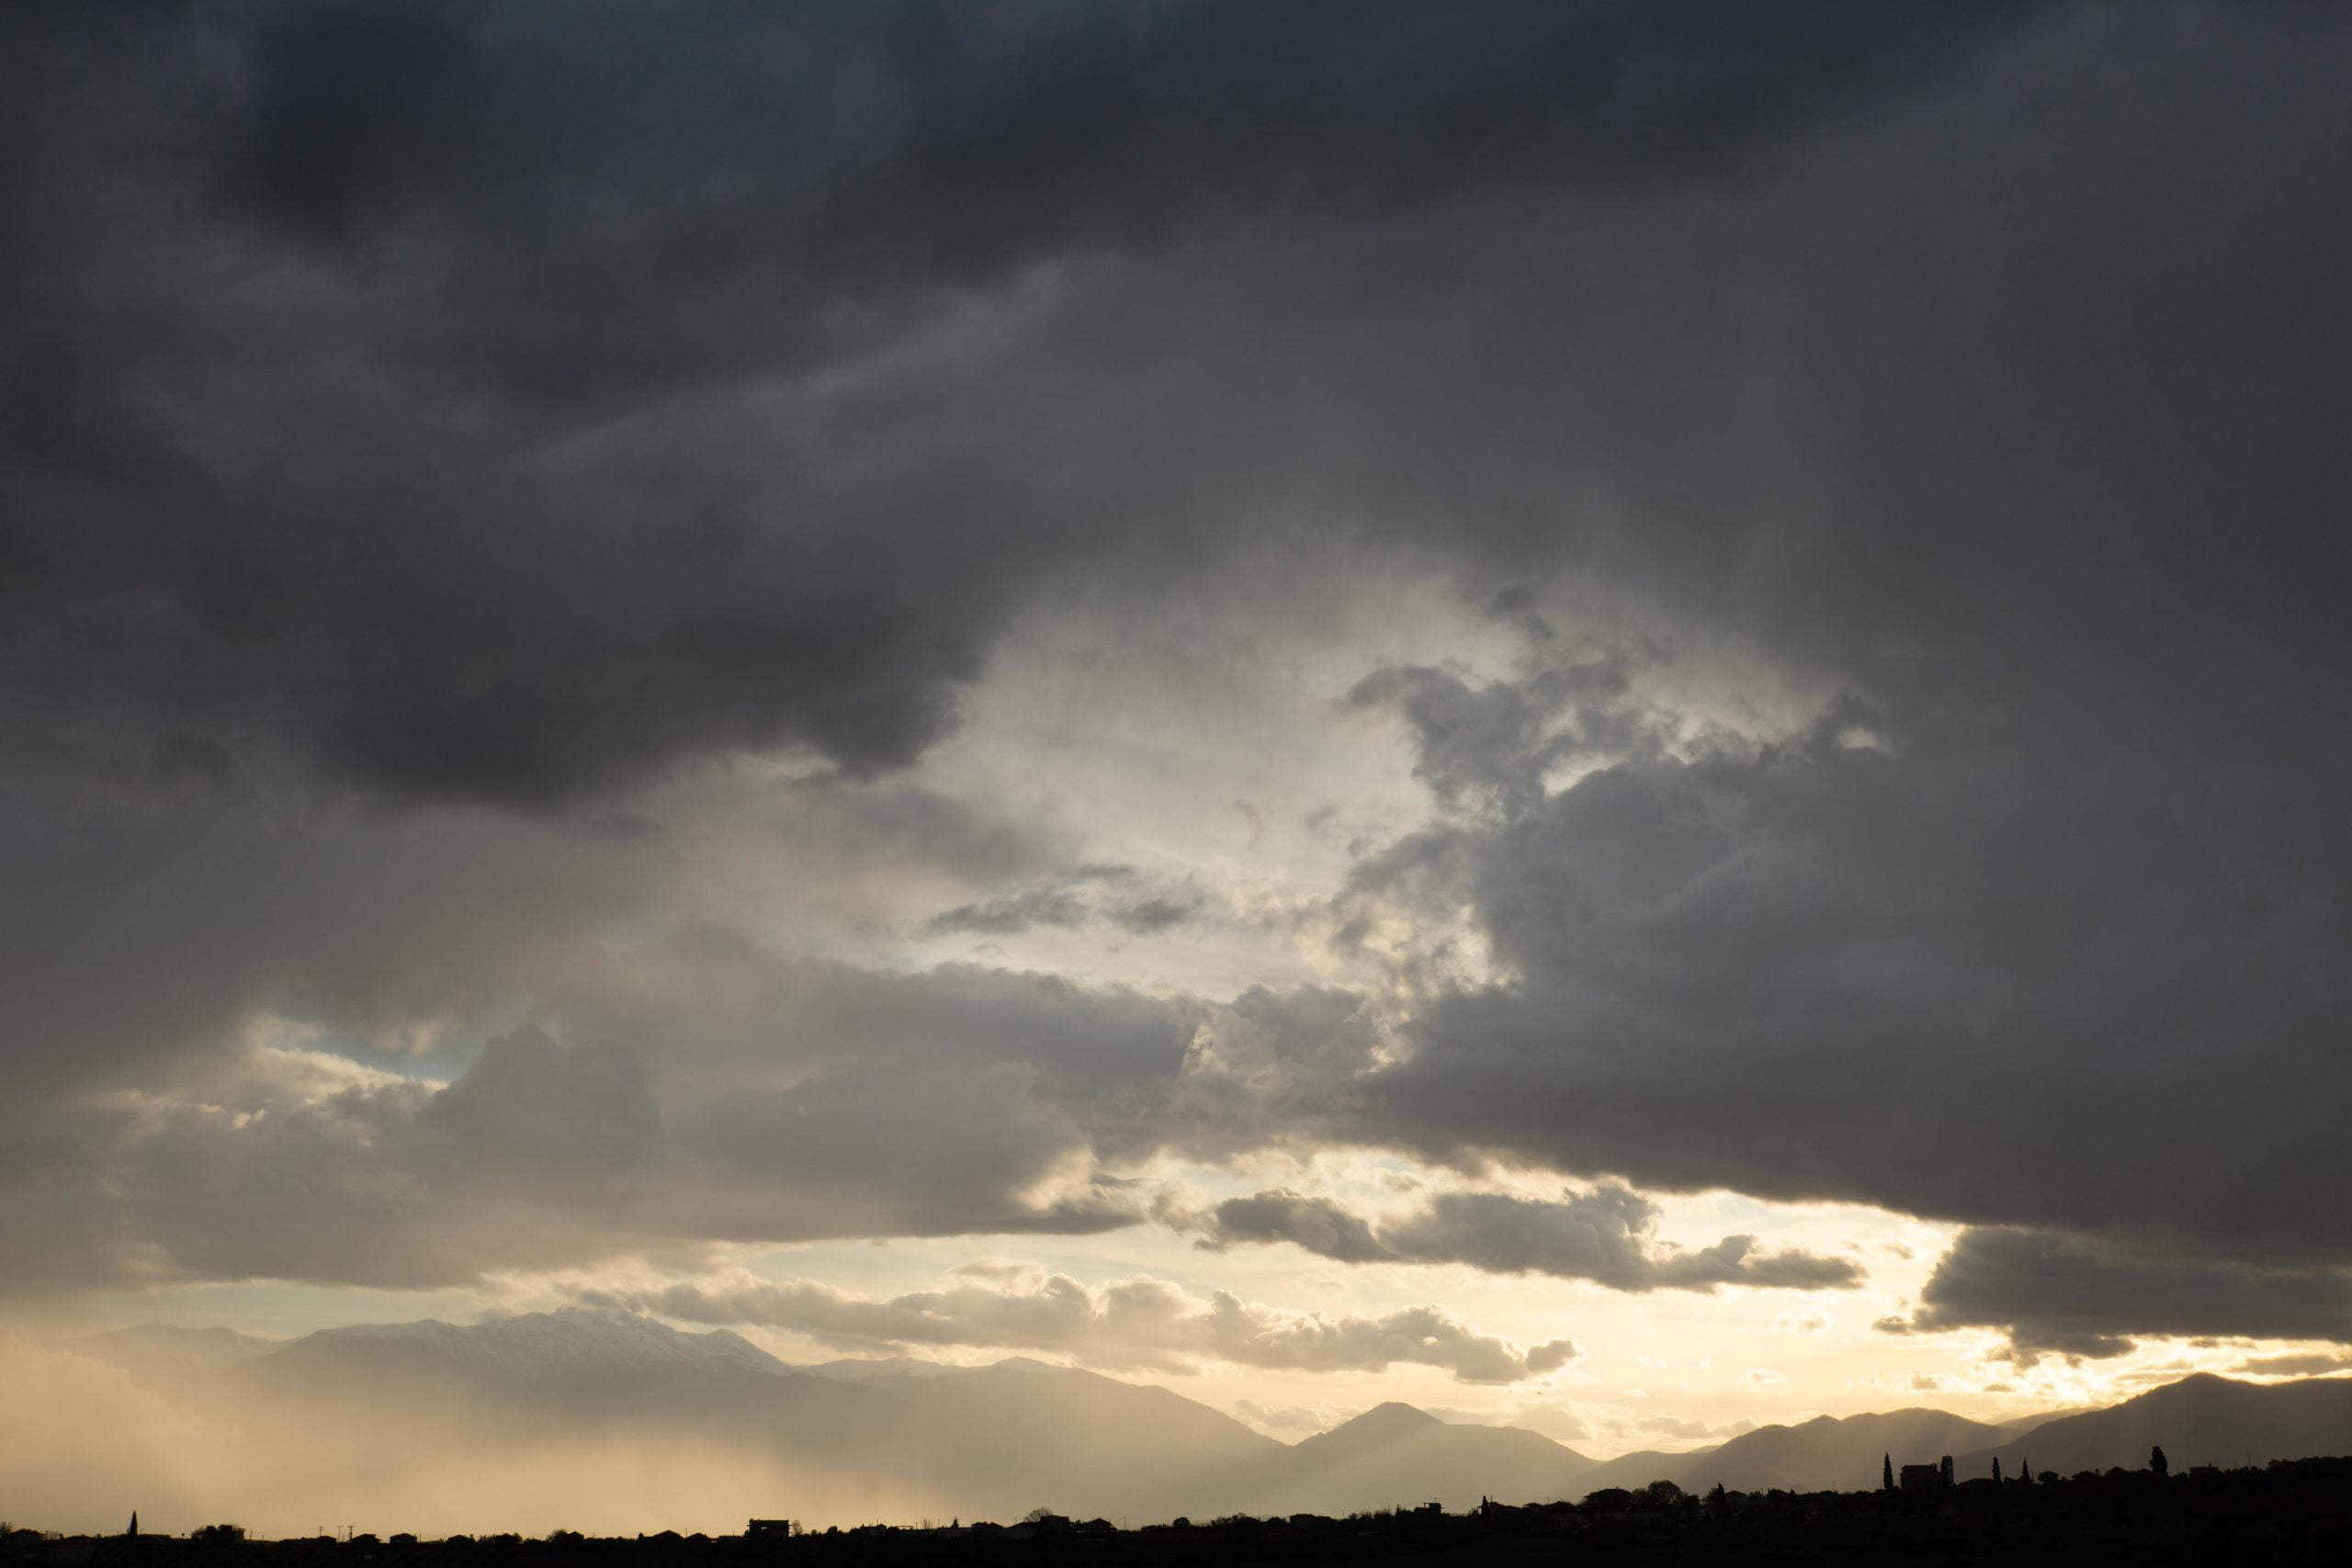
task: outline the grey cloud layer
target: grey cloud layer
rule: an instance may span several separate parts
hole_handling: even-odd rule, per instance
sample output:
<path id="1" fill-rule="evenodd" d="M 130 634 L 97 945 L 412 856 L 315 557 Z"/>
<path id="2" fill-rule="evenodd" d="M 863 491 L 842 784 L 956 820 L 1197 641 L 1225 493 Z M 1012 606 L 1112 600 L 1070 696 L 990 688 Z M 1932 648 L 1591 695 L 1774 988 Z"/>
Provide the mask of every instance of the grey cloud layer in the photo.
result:
<path id="1" fill-rule="evenodd" d="M 1036 266 L 1270 220 L 1305 226 L 1413 211 L 1496 178 L 1607 187 L 1745 163 L 1815 119 L 1901 86 L 2024 8 L 1919 18 L 1826 5 L 1769 14 L 1722 5 L 1661 21 L 1645 6 L 1502 6 L 1467 33 L 1417 6 L 1071 6 L 741 8 L 684 1 L 587 18 L 554 4 L 161 6 L 96 17 L 76 7 L 18 7 L 7 21 L 8 303 L 0 322 L 0 559 L 9 563 L 6 691 L 67 747 L 227 758 L 274 747 L 372 795 L 536 805 L 641 780 L 679 761 L 798 743 L 861 773 L 906 763 L 943 732 L 1005 619 L 1056 563 L 1170 552 L 1153 528 L 1199 525 L 1230 478 L 1210 470 L 1154 502 L 1127 426 L 1108 466 L 1067 441 L 1069 406 L 1092 390 L 968 356 L 953 308 Z"/>
<path id="2" fill-rule="evenodd" d="M 966 1281 L 948 1291 L 916 1292 L 879 1301 L 851 1298 L 820 1284 L 743 1279 L 729 1285 L 683 1283 L 635 1293 L 600 1293 L 594 1299 L 699 1323 L 759 1325 L 805 1334 L 827 1343 L 861 1349 L 941 1346 L 1027 1348 L 1078 1355 L 1092 1364 L 1186 1370 L 1203 1359 L 1268 1369 L 1309 1371 L 1380 1371 L 1397 1362 L 1438 1367 L 1465 1383 L 1511 1383 L 1555 1371 L 1579 1355 L 1572 1342 L 1555 1340 L 1523 1351 L 1504 1339 L 1478 1333 L 1435 1308 L 1408 1309 L 1375 1317 L 1280 1314 L 1221 1292 L 1204 1303 L 1159 1280 L 1136 1280 L 1096 1289 L 1057 1274 L 996 1282 Z"/>
<path id="3" fill-rule="evenodd" d="M 0 989 L 5 1199 L 62 1276 L 355 1270 L 270 1173 L 301 1168 L 390 1236 L 386 1271 L 434 1280 L 549 1250 L 456 1190 L 574 1213 L 590 1238 L 721 1236 L 1107 1223 L 1142 1160 L 1342 1142 L 1772 1197 L 1850 1199 L 2045 1236 L 2130 1236 L 2134 1269 L 2277 1270 L 2319 1294 L 2352 1251 L 2344 1209 L 2352 759 L 2327 683 L 2352 658 L 2342 598 L 2352 346 L 2348 18 L 2340 8 L 1641 6 L 1498 7 L 1474 28 L 1430 8 L 712 8 L 14 6 L 0 28 Z M 678 940 L 638 792 L 715 756 L 809 753 L 859 844 L 901 831 L 987 886 L 941 898 L 967 931 L 1059 917 L 1051 853 L 942 802 L 847 803 L 946 734 L 1008 622 L 1079 586 L 1150 613 L 1226 588 L 1243 542 L 1302 559 L 1388 551 L 1519 620 L 1544 651 L 1501 681 L 1367 653 L 1350 702 L 1408 725 L 1439 819 L 1367 859 L 1333 920 L 1344 942 L 1393 919 L 1472 928 L 1501 965 L 1493 984 L 1433 966 L 1401 1019 L 1341 988 L 1175 1002 L 974 970 L 807 980 L 709 930 Z M 195 1093 L 263 1010 L 349 1034 L 505 1032 L 526 1004 L 565 1027 L 568 1106 L 631 1190 L 616 1200 L 482 1074 L 430 1118 L 412 1089 L 353 1089 L 286 1118 L 139 1117 L 121 1095 Z M 1703 714 L 1672 697 L 1734 665 L 1836 695 L 1818 720 L 1775 728 L 1734 678 Z M 2004 1258 L 2063 1302 L 2083 1259 L 2052 1241 Z M 2031 1326 L 2031 1291 L 1962 1292 L 1937 1311 Z M 2229 1292 L 2164 1321 L 2312 1326 Z M 2165 1332 L 2124 1303 L 2072 1312 L 2052 1334 Z M 543 1172 L 474 1146 L 509 1113 Z M 498 825 L 451 802 L 573 815 Z M 227 1234 L 238 1203 L 281 1231 Z"/>
<path id="4" fill-rule="evenodd" d="M 535 1025 L 495 1037 L 447 1089 L 340 1066 L 335 1057 L 249 1049 L 198 1071 L 183 1066 L 158 1092 L 62 1105 L 14 1130 L 12 1155 L 33 1179 L 0 1186 L 0 1211 L 19 1243 L 11 1292 L 187 1279 L 280 1278 L 412 1287 L 462 1282 L 499 1269 L 587 1262 L 637 1250 L 674 1251 L 706 1241 L 1099 1230 L 1137 1223 L 1141 1204 L 1106 1172 L 1080 1115 L 1093 1097 L 1178 1070 L 1193 1033 L 1216 1010 L 1123 993 L 1084 992 L 1046 977 L 952 968 L 908 978 L 797 962 L 704 935 L 639 953 L 632 964 L 591 949 L 572 955 L 590 974 L 541 973 L 543 1007 L 582 1042 L 561 1045 Z M 669 1026 L 651 1050 L 631 1030 L 647 1005 Z M 698 986 L 717 1003 L 688 1012 L 674 998 Z"/>
<path id="5" fill-rule="evenodd" d="M 1202 1231 L 1204 1247 L 1286 1242 L 1336 1260 L 1351 1263 L 1462 1263 L 1495 1273 L 1542 1273 L 1634 1292 L 1669 1289 L 1710 1291 L 1725 1284 L 1808 1290 L 1854 1287 L 1863 1271 L 1849 1260 L 1793 1251 L 1760 1252 L 1754 1236 L 1736 1235 L 1693 1252 L 1661 1244 L 1654 1235 L 1659 1211 L 1655 1203 L 1623 1186 L 1603 1186 L 1581 1192 L 1571 1190 L 1560 1201 L 1535 1201 L 1498 1193 L 1447 1192 L 1436 1194 L 1421 1208 L 1377 1225 L 1328 1200 L 1278 1189 L 1223 1201 L 1203 1214 L 1180 1218 L 1180 1224 Z"/>
<path id="6" fill-rule="evenodd" d="M 929 934 L 986 937 L 1018 934 L 1041 927 L 1073 929 L 1099 922 L 1136 937 L 1157 934 L 1204 918 L 1211 901 L 1197 887 L 1169 884 L 1142 876 L 1133 866 L 1098 863 L 1080 867 L 1053 879 L 943 911 L 924 927 Z"/>
<path id="7" fill-rule="evenodd" d="M 1971 1228 L 1939 1263 L 1911 1316 L 1881 1325 L 1898 1333 L 1990 1326 L 2007 1330 L 2014 1356 L 2026 1362 L 2043 1353 L 2103 1359 L 2131 1351 L 2134 1335 L 2255 1337 L 2352 1342 L 2352 1269 L 2278 1267 L 2229 1258 L 2190 1258 L 2112 1239 L 1997 1228 Z M 2246 1371 L 2293 1370 L 2291 1357 L 2275 1369 L 2250 1364 Z"/>
<path id="8" fill-rule="evenodd" d="M 2019 758 L 1975 735 L 1950 736 L 1865 710 L 1835 713 L 1807 732 L 1773 744 L 1706 739 L 1596 771 L 1520 813 L 1423 832 L 1364 864 L 1355 895 L 1370 906 L 1469 912 L 1511 979 L 1449 992 L 1415 1023 L 1418 1052 L 1381 1080 L 1366 1120 L 1442 1155 L 1485 1149 L 1668 1185 L 1719 1185 L 1781 1198 L 1860 1198 L 1924 1213 L 2022 1224 L 2128 1224 L 2194 1244 L 2344 1254 L 2352 1242 L 2323 1194 L 2340 1142 L 2329 1131 L 2344 1064 L 2324 1041 L 2352 1005 L 2330 951 L 2346 928 L 2332 887 L 2279 881 L 2278 817 L 2216 795 L 2241 782 L 2318 843 L 2342 831 L 2316 777 L 2180 775 L 2155 788 L 2108 756 Z M 2285 1147 L 2303 1179 L 2253 1199 L 2245 1186 Z M 1855 742 L 1865 721 L 1888 738 Z"/>

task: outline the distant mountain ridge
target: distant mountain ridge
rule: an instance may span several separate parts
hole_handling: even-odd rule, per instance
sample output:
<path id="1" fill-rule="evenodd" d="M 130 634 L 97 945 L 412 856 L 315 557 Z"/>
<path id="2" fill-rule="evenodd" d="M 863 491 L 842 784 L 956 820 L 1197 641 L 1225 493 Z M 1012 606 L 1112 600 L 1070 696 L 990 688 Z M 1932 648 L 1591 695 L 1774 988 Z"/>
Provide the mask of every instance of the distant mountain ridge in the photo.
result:
<path id="1" fill-rule="evenodd" d="M 689 1334 L 648 1317 L 571 1308 L 487 1319 L 465 1327 L 430 1319 L 402 1324 L 353 1325 L 322 1330 L 274 1349 L 269 1358 L 277 1369 L 303 1368 L 318 1363 L 373 1360 L 412 1368 L 437 1363 L 447 1369 L 523 1379 L 574 1375 L 586 1366 L 609 1375 L 699 1371 L 784 1376 L 794 1369 L 728 1329 Z"/>
<path id="2" fill-rule="evenodd" d="M 193 1328 L 148 1324 L 57 1341 L 59 1348 L 105 1361 L 127 1372 L 134 1382 L 162 1393 L 194 1398 L 241 1366 L 278 1351 L 283 1343 L 218 1327 Z"/>
<path id="3" fill-rule="evenodd" d="M 1645 1452 L 1624 1455 L 1596 1467 L 1583 1478 L 1588 1490 L 1611 1486 L 1634 1489 L 1658 1479 L 1670 1480 L 1686 1491 L 1702 1493 L 1718 1484 L 1735 1492 L 1861 1490 L 1877 1485 L 1888 1456 L 1895 1462 L 1930 1462 L 1943 1455 L 1998 1443 L 2011 1434 L 2001 1428 L 1928 1407 L 1841 1417 L 1821 1416 L 1795 1426 L 1777 1425 L 1755 1429 L 1712 1448 L 1674 1454 Z"/>
<path id="4" fill-rule="evenodd" d="M 1354 1512 L 1432 1500 L 1458 1509 L 1487 1496 L 1520 1503 L 1574 1497 L 1597 1461 L 1543 1435 L 1519 1427 L 1448 1424 L 1409 1404 L 1385 1403 L 1329 1431 L 1301 1439 L 1288 1450 L 1284 1472 L 1261 1508 L 1273 1512 Z"/>
<path id="5" fill-rule="evenodd" d="M 280 1349 L 285 1342 L 258 1337 L 219 1326 L 192 1328 L 156 1324 L 149 1324 L 93 1334 L 64 1342 L 70 1347 L 120 1365 L 134 1359 L 167 1361 L 183 1366 L 224 1367 L 237 1364 Z"/>
<path id="6" fill-rule="evenodd" d="M 2279 1460 L 2352 1454 L 2352 1379 L 2322 1377 L 2265 1386 L 2200 1372 L 2150 1391 L 2113 1406 L 2055 1418 L 2018 1438 L 1962 1455 L 1955 1466 L 1963 1477 L 1988 1473 L 1995 1457 L 2010 1475 L 2028 1459 L 2035 1471 L 2069 1475 L 2085 1470 L 2137 1469 L 2146 1465 L 2152 1447 L 2162 1447 L 2176 1471 L 2208 1462 L 2229 1468 Z"/>
<path id="7" fill-rule="evenodd" d="M 871 1495 L 875 1477 L 888 1476 L 906 1506 L 944 1517 L 1012 1518 L 1043 1503 L 1064 1512 L 1145 1520 L 1242 1513 L 1347 1513 L 1437 1501 L 1456 1511 L 1487 1497 L 1521 1504 L 1668 1479 L 1687 1491 L 1855 1490 L 1875 1486 L 1884 1457 L 1900 1465 L 1954 1454 L 1963 1478 L 2030 1459 L 2036 1470 L 2138 1468 L 2160 1443 L 2178 1467 L 2352 1452 L 2352 1378 L 2262 1385 L 2198 1375 L 2107 1409 L 2060 1416 L 2025 1433 L 1923 1407 L 1759 1428 L 1703 1450 L 1628 1454 L 1602 1462 L 1525 1428 L 1450 1424 L 1407 1404 L 1383 1404 L 1329 1430 L 1287 1445 L 1173 1392 L 1021 1358 L 973 1369 L 895 1358 L 793 1367 L 729 1331 L 687 1332 L 643 1316 L 571 1308 L 458 1325 L 435 1321 L 326 1329 L 283 1345 L 207 1330 L 129 1329 L 76 1342 L 82 1351 L 153 1372 L 178 1356 L 194 1389 L 251 1394 L 305 1431 L 395 1411 L 448 1424 L 494 1416 L 503 1440 L 525 1443 L 597 1431 L 609 1442 L 655 1441 L 667 1433 L 768 1456 L 810 1515 L 827 1495 Z"/>

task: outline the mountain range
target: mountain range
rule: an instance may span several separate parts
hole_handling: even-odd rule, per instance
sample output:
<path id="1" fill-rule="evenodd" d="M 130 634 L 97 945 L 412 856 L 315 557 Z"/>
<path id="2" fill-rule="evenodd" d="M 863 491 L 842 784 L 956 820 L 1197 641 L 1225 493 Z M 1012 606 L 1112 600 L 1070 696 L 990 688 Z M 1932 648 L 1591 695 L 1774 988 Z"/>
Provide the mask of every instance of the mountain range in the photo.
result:
<path id="1" fill-rule="evenodd" d="M 2153 1448 L 2162 1447 L 2175 1470 L 2208 1463 L 2231 1468 L 2286 1459 L 2352 1453 L 2352 1379 L 2323 1377 L 2270 1385 L 2246 1383 L 2209 1374 L 2195 1374 L 2147 1392 L 2114 1406 L 2057 1417 L 1982 1451 L 1967 1453 L 1955 1462 L 1961 1475 L 1984 1474 L 1997 1457 L 2005 1474 L 2015 1474 L 2029 1459 L 2034 1471 L 2069 1475 L 2082 1471 L 2143 1467 Z"/>
<path id="2" fill-rule="evenodd" d="M 1631 1452 L 1595 1467 L 1582 1477 L 1586 1491 L 1612 1486 L 1633 1489 L 1656 1480 L 1669 1480 L 1689 1492 L 1704 1493 L 1718 1483 L 1736 1491 L 1863 1489 L 1879 1483 L 1883 1461 L 1923 1462 L 1997 1444 L 2011 1435 L 2003 1429 L 1935 1409 L 1912 1408 L 1838 1418 L 1824 1416 L 1795 1426 L 1777 1425 L 1757 1428 L 1712 1448 L 1678 1453 Z"/>
<path id="3" fill-rule="evenodd" d="M 1287 1445 L 1174 1392 L 1018 1358 L 977 1369 L 899 1359 L 791 1366 L 730 1332 L 687 1333 L 646 1317 L 575 1309 L 456 1325 L 434 1321 L 329 1329 L 279 1345 L 220 1330 L 131 1329 L 74 1342 L 167 1395 L 235 1408 L 248 1427 L 272 1422 L 315 1449 L 355 1427 L 385 1432 L 492 1434 L 508 1450 L 560 1441 L 627 1446 L 673 1438 L 761 1461 L 775 1494 L 744 1498 L 741 1511 L 844 1523 L 876 1516 L 1015 1518 L 1035 1507 L 1136 1521 L 1232 1514 L 1347 1513 L 1435 1501 L 1455 1511 L 1487 1497 L 1521 1503 L 1669 1480 L 1687 1490 L 1856 1490 L 1876 1485 L 1885 1456 L 1899 1465 L 1954 1455 L 1962 1478 L 2031 1462 L 2036 1472 L 2139 1467 L 2160 1443 L 2178 1467 L 2352 1452 L 2352 1379 L 2260 1385 L 2196 1375 L 2109 1408 L 2064 1415 L 2023 1432 L 1926 1408 L 1760 1427 L 1703 1450 L 1630 1453 L 1602 1463 L 1529 1429 L 1448 1423 L 1409 1405 L 1386 1403 L 1326 1432 Z"/>

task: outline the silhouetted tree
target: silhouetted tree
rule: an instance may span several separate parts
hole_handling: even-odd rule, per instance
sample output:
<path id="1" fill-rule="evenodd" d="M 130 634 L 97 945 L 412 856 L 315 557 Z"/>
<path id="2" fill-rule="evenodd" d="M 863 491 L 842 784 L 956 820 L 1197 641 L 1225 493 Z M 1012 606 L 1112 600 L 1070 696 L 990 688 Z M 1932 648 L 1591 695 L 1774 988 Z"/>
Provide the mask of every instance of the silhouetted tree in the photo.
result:
<path id="1" fill-rule="evenodd" d="M 1660 1506 L 1670 1506 L 1682 1501 L 1687 1495 L 1679 1485 L 1669 1480 L 1661 1478 L 1645 1485 L 1635 1495 L 1645 1502 Z"/>
<path id="2" fill-rule="evenodd" d="M 1999 1483 L 2003 1478 L 1999 1461 L 1996 1455 L 1992 1461 L 1991 1477 L 1996 1484 Z"/>
<path id="3" fill-rule="evenodd" d="M 2168 1461 L 2161 1446 L 2152 1447 L 2149 1461 L 2149 1469 L 2160 1477 L 2168 1476 L 2169 1470 Z"/>
<path id="4" fill-rule="evenodd" d="M 1890 1493 L 1895 1489 L 1895 1480 L 1891 1460 L 1891 1451 L 1883 1456 L 1883 1470 L 1882 1489 Z"/>

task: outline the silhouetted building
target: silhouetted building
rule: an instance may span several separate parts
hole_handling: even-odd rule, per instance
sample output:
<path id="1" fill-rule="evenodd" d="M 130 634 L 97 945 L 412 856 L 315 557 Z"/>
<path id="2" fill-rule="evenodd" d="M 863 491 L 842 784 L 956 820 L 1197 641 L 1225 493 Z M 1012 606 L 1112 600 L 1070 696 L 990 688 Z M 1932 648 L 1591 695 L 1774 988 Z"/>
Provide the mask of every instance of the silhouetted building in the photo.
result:
<path id="1" fill-rule="evenodd" d="M 1949 1489 L 1949 1483 L 1942 1467 L 1932 1464 L 1906 1464 L 1900 1469 L 1899 1489 L 1905 1494 L 1939 1493 Z"/>

